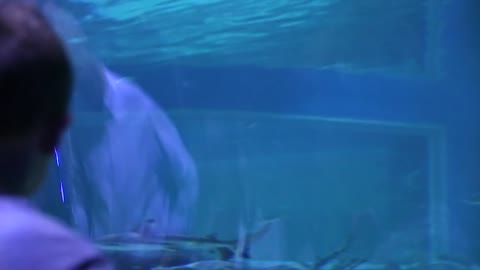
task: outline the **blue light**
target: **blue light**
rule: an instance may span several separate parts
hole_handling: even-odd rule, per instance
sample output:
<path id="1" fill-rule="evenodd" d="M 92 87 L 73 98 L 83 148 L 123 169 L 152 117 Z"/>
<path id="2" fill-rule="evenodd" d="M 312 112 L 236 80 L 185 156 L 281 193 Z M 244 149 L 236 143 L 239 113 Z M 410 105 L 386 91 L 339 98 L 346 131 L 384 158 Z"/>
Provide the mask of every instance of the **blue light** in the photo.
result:
<path id="1" fill-rule="evenodd" d="M 60 179 L 60 191 L 63 204 L 64 202 L 65 204 L 65 195 L 64 191 L 63 182 L 60 176 L 59 175 Z M 60 169 L 59 154 L 56 148 L 54 148 L 55 158 L 58 169 Z"/>
<path id="2" fill-rule="evenodd" d="M 62 200 L 63 203 L 65 203 L 65 198 L 63 186 L 63 182 L 61 180 L 60 184 L 60 188 Z"/>
<path id="3" fill-rule="evenodd" d="M 56 148 L 54 148 L 55 156 L 57 167 L 59 167 L 59 156 L 58 152 Z"/>

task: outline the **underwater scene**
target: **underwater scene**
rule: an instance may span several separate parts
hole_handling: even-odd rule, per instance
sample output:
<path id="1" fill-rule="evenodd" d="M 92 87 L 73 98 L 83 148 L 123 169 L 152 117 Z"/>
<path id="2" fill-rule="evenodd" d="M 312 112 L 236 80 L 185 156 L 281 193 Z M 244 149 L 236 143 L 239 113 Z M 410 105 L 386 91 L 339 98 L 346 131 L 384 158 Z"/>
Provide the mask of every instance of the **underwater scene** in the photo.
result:
<path id="1" fill-rule="evenodd" d="M 480 269 L 480 29 L 480 2 L 473 0 L 254 0 L 78 0 L 42 1 L 38 3 L 65 43 L 75 72 L 71 126 L 56 149 L 46 184 L 34 199 L 37 205 L 95 243 L 114 262 L 116 269 L 227 270 L 371 270 Z"/>

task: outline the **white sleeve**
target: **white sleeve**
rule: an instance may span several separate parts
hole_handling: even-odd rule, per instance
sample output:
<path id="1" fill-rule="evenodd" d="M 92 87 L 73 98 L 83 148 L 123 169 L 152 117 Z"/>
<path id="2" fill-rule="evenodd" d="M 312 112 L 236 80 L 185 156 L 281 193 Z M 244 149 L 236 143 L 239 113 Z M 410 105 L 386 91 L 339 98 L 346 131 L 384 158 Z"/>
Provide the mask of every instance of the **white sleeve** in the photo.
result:
<path id="1" fill-rule="evenodd" d="M 89 243 L 66 228 L 49 219 L 33 215 L 29 217 L 26 215 L 7 215 L 1 220 L 0 233 L 0 269 L 31 270 L 29 269 L 44 270 L 70 270 L 111 269 L 106 258 Z"/>

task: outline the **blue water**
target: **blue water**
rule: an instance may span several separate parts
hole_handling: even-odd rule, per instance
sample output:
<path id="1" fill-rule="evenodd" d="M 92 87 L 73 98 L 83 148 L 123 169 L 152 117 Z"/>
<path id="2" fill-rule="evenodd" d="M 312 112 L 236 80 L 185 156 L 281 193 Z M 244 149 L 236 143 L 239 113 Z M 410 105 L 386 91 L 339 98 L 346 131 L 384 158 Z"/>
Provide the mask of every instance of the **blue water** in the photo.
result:
<path id="1" fill-rule="evenodd" d="M 118 111 L 134 115 L 130 120 L 113 120 L 88 105 L 72 111 L 81 118 L 70 132 L 76 145 L 109 145 L 108 154 L 95 154 L 101 162 L 116 164 L 106 178 L 101 166 L 86 167 L 103 177 L 86 180 L 68 168 L 69 154 L 60 154 L 59 164 L 52 164 L 52 174 L 37 200 L 41 207 L 92 238 L 137 229 L 145 219 L 154 218 L 158 224 L 156 234 L 216 235 L 226 239 L 237 238 L 240 228 L 252 229 L 256 223 L 275 218 L 274 225 L 263 238 L 252 244 L 252 257 L 261 260 L 309 262 L 338 248 L 351 233 L 355 240 L 346 257 L 368 259 L 361 267 L 369 268 L 416 265 L 413 269 L 439 269 L 445 265 L 451 269 L 464 269 L 480 263 L 480 245 L 477 240 L 480 223 L 480 201 L 471 199 L 480 192 L 480 92 L 478 88 L 480 69 L 480 6 L 474 1 L 449 1 L 435 7 L 435 15 L 422 13 L 417 1 L 405 1 L 404 5 L 377 1 L 354 4 L 350 1 L 330 1 L 330 5 L 298 0 L 289 8 L 287 1 L 279 1 L 276 6 L 269 6 L 267 1 L 245 1 L 243 9 L 235 10 L 235 5 L 223 1 L 195 2 L 144 1 L 153 11 L 127 19 L 108 20 L 105 7 L 123 6 L 123 1 L 94 2 L 74 1 L 63 7 L 80 21 L 90 42 L 89 53 L 128 82 L 123 87 L 140 90 L 156 109 L 147 110 L 127 96 L 122 101 L 135 110 Z M 153 139 L 138 112 L 151 117 L 164 135 Z M 97 225 L 94 234 L 87 223 L 77 222 L 79 207 Z M 234 39 L 231 33 L 264 33 L 269 38 Z M 85 58 L 78 56 L 76 69 L 81 78 L 93 78 L 85 71 Z M 74 150 L 75 164 L 98 163 L 81 158 L 90 154 L 85 147 L 86 155 Z M 84 80 L 75 91 L 97 85 L 92 80 Z M 317 22 L 329 22 L 329 35 L 315 29 L 323 25 Z M 237 26 L 206 24 L 223 19 Z M 293 36 L 272 26 L 284 23 Z M 88 194 L 97 194 L 100 204 L 107 206 L 102 210 Z M 72 44 L 70 52 L 73 56 L 85 54 Z M 153 29 L 156 34 L 139 41 L 139 36 Z M 288 10 L 298 11 L 296 16 L 284 18 Z M 116 207 L 130 215 L 113 214 Z M 116 127 L 107 137 L 103 135 L 110 126 Z M 182 23 L 176 34 L 173 22 Z M 206 38 L 214 31 L 217 41 Z M 89 183 L 88 192 L 82 190 L 84 182 Z M 276 19 L 265 22 L 268 13 Z M 72 196 L 84 196 L 83 200 L 74 200 Z M 167 56 L 161 48 L 171 48 Z"/>

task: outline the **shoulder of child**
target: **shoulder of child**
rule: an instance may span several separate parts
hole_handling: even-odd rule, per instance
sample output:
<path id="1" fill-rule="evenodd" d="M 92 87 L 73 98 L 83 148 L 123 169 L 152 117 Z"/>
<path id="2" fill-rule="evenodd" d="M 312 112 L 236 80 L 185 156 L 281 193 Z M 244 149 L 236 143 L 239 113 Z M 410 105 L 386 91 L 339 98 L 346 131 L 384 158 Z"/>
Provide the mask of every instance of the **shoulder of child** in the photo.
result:
<path id="1" fill-rule="evenodd" d="M 15 269 L 19 270 L 28 269 L 36 269 L 40 270 L 47 269 L 53 270 L 60 269 L 85 270 L 92 269 L 110 269 L 107 261 L 102 255 L 94 246 L 61 223 L 34 210 L 21 208 L 14 210 L 8 210 L 2 209 L 0 217 L 0 269 Z"/>

